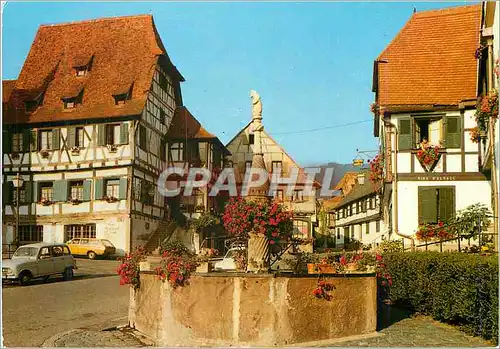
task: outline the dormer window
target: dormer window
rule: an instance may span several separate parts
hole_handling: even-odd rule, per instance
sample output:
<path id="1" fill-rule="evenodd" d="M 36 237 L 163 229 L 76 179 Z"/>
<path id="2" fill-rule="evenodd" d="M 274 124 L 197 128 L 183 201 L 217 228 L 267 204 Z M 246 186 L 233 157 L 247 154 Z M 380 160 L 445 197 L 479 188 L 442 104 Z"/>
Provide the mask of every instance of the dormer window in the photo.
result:
<path id="1" fill-rule="evenodd" d="M 80 56 L 74 57 L 73 62 L 73 66 L 75 73 L 77 77 L 85 76 L 91 69 L 91 67 L 93 59 L 93 55 L 82 55 Z"/>
<path id="2" fill-rule="evenodd" d="M 125 104 L 126 101 L 131 99 L 132 93 L 133 83 L 125 83 L 124 85 L 118 86 L 112 94 L 113 97 L 115 101 L 115 105 L 121 105 Z"/>
<path id="3" fill-rule="evenodd" d="M 83 97 L 83 88 L 79 87 L 78 87 L 72 90 L 66 94 L 66 96 L 61 98 L 63 102 L 64 106 L 64 109 L 72 109 L 76 108 L 77 104 L 81 104 Z"/>

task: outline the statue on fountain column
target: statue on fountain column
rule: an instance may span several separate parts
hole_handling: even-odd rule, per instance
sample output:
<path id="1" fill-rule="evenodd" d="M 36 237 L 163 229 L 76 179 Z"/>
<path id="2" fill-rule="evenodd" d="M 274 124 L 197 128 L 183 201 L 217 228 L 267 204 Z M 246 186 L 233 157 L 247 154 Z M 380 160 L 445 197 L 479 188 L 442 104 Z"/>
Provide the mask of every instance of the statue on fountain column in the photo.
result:
<path id="1" fill-rule="evenodd" d="M 253 90 L 250 91 L 250 96 L 252 100 L 252 119 L 261 119 L 262 117 L 262 104 L 261 99 L 257 92 Z"/>

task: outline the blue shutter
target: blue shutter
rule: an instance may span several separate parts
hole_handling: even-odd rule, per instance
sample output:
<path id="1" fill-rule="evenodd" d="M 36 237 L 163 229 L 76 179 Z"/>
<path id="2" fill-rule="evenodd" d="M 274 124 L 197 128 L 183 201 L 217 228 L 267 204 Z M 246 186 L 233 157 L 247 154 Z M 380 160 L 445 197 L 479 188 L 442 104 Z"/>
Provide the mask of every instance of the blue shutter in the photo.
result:
<path id="1" fill-rule="evenodd" d="M 120 178 L 119 191 L 119 199 L 127 199 L 127 191 L 128 179 L 126 178 Z"/>
<path id="2" fill-rule="evenodd" d="M 91 190 L 92 180 L 85 180 L 83 183 L 83 201 L 90 201 L 91 199 Z"/>
<path id="3" fill-rule="evenodd" d="M 120 144 L 128 144 L 129 142 L 129 136 L 128 123 L 124 122 L 120 124 Z"/>
<path id="4" fill-rule="evenodd" d="M 54 201 L 63 202 L 69 201 L 68 200 L 68 182 L 65 180 L 58 180 L 54 182 L 53 192 L 54 190 L 53 198 L 54 196 Z"/>
<path id="5" fill-rule="evenodd" d="M 95 195 L 94 199 L 96 200 L 100 200 L 103 198 L 104 186 L 104 179 L 102 178 L 97 178 L 95 181 Z"/>

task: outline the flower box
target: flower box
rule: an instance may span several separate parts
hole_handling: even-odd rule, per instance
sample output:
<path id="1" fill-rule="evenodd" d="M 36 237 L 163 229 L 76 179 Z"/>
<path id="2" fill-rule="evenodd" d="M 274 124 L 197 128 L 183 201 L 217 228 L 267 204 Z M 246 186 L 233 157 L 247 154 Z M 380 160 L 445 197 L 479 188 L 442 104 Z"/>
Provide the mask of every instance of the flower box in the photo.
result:
<path id="1" fill-rule="evenodd" d="M 44 159 L 49 157 L 50 154 L 48 150 L 40 150 L 40 154 L 43 159 L 44 157 Z"/>
<path id="2" fill-rule="evenodd" d="M 108 150 L 110 153 L 114 153 L 117 152 L 118 146 L 113 144 L 108 144 L 107 146 Z"/>
<path id="3" fill-rule="evenodd" d="M 327 264 L 322 264 L 308 263 L 307 266 L 308 270 L 308 274 L 332 274 L 337 273 L 336 269 L 333 265 Z"/>
<path id="4" fill-rule="evenodd" d="M 45 198 L 42 198 L 39 203 L 40 204 L 44 206 L 48 206 L 52 204 L 53 204 L 53 202 Z"/>
<path id="5" fill-rule="evenodd" d="M 108 196 L 104 196 L 102 199 L 109 203 L 111 203 L 119 201 L 119 199 L 114 197 Z"/>
<path id="6" fill-rule="evenodd" d="M 69 150 L 71 150 L 71 154 L 74 155 L 79 155 L 80 153 L 80 148 L 75 146 L 76 147 L 73 147 Z"/>

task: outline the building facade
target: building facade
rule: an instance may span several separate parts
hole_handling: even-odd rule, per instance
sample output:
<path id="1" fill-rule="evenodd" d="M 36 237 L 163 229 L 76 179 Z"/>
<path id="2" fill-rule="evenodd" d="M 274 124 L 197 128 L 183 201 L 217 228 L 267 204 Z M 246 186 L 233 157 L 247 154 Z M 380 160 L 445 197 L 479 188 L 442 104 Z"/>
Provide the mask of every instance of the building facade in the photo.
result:
<path id="1" fill-rule="evenodd" d="M 168 224 L 168 212 L 165 199 L 157 189 L 157 178 L 167 165 L 166 150 L 166 137 L 177 107 L 182 105 L 180 82 L 185 80 L 170 60 L 155 27 L 152 15 L 109 18 L 56 25 L 41 25 L 17 80 L 4 83 L 3 104 L 4 117 L 3 150 L 3 231 L 4 243 L 25 243 L 37 241 L 62 242 L 74 237 L 87 238 L 102 238 L 110 240 L 121 254 L 147 242 L 154 233 L 165 229 Z M 13 178 L 18 175 L 25 180 L 18 196 L 12 185 Z M 20 224 L 19 231 L 15 231 L 17 217 Z"/>
<path id="2" fill-rule="evenodd" d="M 491 208 L 491 183 L 481 170 L 480 144 L 471 139 L 476 125 L 475 118 L 477 75 L 477 64 L 475 53 L 479 45 L 481 4 L 414 13 L 405 26 L 380 55 L 374 63 L 375 121 L 374 134 L 380 141 L 380 150 L 385 160 L 383 197 L 382 201 L 384 218 L 392 239 L 410 238 L 404 241 L 409 244 L 421 223 L 435 223 L 452 218 L 458 211 L 472 204 L 481 203 Z M 433 157 L 438 159 L 429 163 L 421 154 L 424 149 L 436 150 Z M 440 27 L 438 31 L 430 29 Z"/>
<path id="3" fill-rule="evenodd" d="M 292 195 L 287 195 L 287 189 L 286 184 L 279 184 L 273 198 L 280 202 L 294 213 L 294 236 L 309 241 L 301 248 L 311 252 L 313 247 L 312 241 L 314 236 L 313 231 L 317 224 L 317 207 L 316 192 L 320 187 L 319 183 L 308 177 L 304 171 L 286 152 L 264 129 L 261 133 L 261 140 L 264 162 L 268 173 L 279 172 L 283 178 L 289 178 L 291 173 L 292 169 L 296 169 L 298 173 L 297 181 L 293 191 Z M 245 173 L 251 166 L 254 149 L 253 120 L 243 128 L 226 146 L 231 154 L 227 159 L 226 166 L 234 168 L 238 187 L 241 187 Z M 309 195 L 304 194 L 304 189 L 310 184 L 312 189 Z"/>

